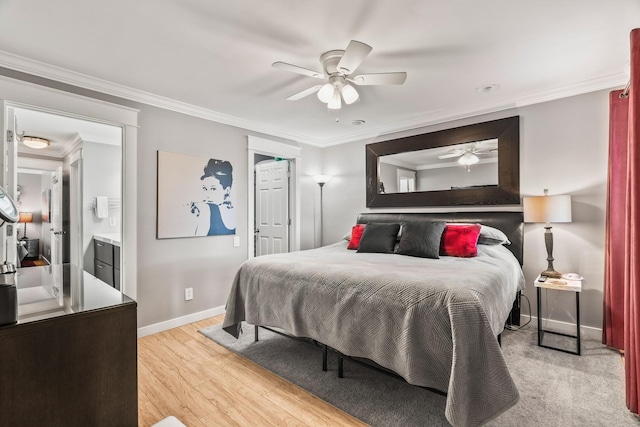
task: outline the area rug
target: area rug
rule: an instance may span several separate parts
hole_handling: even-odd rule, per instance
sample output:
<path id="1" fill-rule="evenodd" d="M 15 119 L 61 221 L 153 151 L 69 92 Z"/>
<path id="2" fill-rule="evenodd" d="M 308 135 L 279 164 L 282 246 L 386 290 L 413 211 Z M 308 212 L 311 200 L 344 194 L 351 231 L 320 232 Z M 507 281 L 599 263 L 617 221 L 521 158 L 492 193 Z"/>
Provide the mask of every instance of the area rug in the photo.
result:
<path id="1" fill-rule="evenodd" d="M 626 409 L 624 401 L 623 367 L 619 355 L 593 340 L 583 340 L 582 356 L 571 355 L 537 346 L 535 328 L 527 327 L 518 331 L 504 331 L 502 338 L 502 345 L 509 368 L 520 392 L 520 400 L 516 405 L 488 423 L 487 426 L 640 426 L 638 419 Z M 346 360 L 344 378 L 337 378 L 337 356 L 329 352 L 329 369 L 326 373 L 321 370 L 322 349 L 260 329 L 260 341 L 254 343 L 252 327 L 245 327 L 245 332 L 237 340 L 222 330 L 219 324 L 199 331 L 209 338 L 271 371 L 368 424 L 372 426 L 449 426 L 445 416 L 445 397 L 408 384 L 403 381 Z"/>

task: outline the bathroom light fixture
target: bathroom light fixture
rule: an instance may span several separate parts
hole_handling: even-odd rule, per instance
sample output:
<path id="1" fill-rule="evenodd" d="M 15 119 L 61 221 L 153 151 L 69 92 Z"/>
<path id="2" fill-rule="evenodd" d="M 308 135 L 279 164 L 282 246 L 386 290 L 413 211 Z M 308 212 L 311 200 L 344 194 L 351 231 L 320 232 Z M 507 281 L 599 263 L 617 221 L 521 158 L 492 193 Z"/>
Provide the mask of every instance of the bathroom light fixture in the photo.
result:
<path id="1" fill-rule="evenodd" d="M 21 136 L 21 142 L 26 146 L 35 149 L 41 149 L 46 148 L 50 146 L 50 141 L 44 138 L 32 136 Z"/>

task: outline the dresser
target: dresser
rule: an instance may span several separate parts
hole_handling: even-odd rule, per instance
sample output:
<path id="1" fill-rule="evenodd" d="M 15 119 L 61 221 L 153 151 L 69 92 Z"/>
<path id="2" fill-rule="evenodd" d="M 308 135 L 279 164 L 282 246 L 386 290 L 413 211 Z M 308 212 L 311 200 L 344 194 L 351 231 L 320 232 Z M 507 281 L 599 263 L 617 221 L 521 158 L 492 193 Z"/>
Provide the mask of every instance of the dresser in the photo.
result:
<path id="1" fill-rule="evenodd" d="M 72 283 L 61 302 L 53 309 L 50 304 L 41 313 L 30 309 L 28 314 L 21 313 L 21 290 L 18 288 L 18 323 L 0 327 L 0 379 L 0 426 L 137 426 L 137 303 L 86 272 L 78 271 L 71 274 Z"/>

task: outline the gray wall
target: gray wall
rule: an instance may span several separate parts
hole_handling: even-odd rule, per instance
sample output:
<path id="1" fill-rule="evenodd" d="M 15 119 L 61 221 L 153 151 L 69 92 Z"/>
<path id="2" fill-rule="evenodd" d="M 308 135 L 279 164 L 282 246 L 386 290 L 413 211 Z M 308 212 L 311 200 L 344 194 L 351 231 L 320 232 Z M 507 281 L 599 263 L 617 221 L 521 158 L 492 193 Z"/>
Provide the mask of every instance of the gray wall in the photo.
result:
<path id="1" fill-rule="evenodd" d="M 323 150 L 325 172 L 335 176 L 325 187 L 325 223 L 333 225 L 324 229 L 326 242 L 337 241 L 352 227 L 359 212 L 367 211 L 365 199 L 365 144 L 460 126 L 515 115 L 520 115 L 520 171 L 522 196 L 542 195 L 544 187 L 552 194 L 572 194 L 573 222 L 568 224 L 557 224 L 553 227 L 555 268 L 562 272 L 578 272 L 586 278 L 583 283 L 581 324 L 597 328 L 602 326 L 604 259 L 604 238 L 608 145 L 608 90 L 592 93 L 437 125 L 369 140 L 330 147 Z M 527 281 L 526 296 L 530 299 L 534 315 L 536 308 L 534 278 L 547 266 L 542 224 L 526 224 L 525 229 L 524 270 Z M 543 317 L 574 323 L 574 293 L 549 292 L 547 296 L 549 311 Z M 393 209 L 394 211 L 444 211 L 453 209 L 435 208 Z M 501 209 L 520 210 L 520 205 Z M 470 211 L 481 208 L 461 208 Z M 391 211 L 392 209 L 378 209 L 377 211 Z"/>
<path id="2" fill-rule="evenodd" d="M 311 177 L 322 172 L 322 158 L 320 149 L 226 125 L 150 106 L 6 69 L 0 68 L 0 75 L 139 109 L 138 154 L 138 216 L 137 233 L 138 255 L 138 328 L 211 309 L 224 306 L 236 271 L 246 258 L 247 214 L 247 177 L 248 173 L 247 134 L 302 147 L 302 158 L 298 163 L 298 173 L 300 177 L 301 211 L 301 249 L 315 247 L 319 241 L 318 217 L 319 213 L 319 187 Z M 156 239 L 157 150 L 170 151 L 193 155 L 222 158 L 231 161 L 234 168 L 234 191 L 238 192 L 236 211 L 237 215 L 237 233 L 241 238 L 241 247 L 233 247 L 233 236 L 219 236 L 178 239 Z M 185 287 L 193 287 L 194 300 L 184 301 Z"/>
<path id="3" fill-rule="evenodd" d="M 369 140 L 321 149 L 302 145 L 302 159 L 299 164 L 301 192 L 301 248 L 306 249 L 319 245 L 319 187 L 311 176 L 322 173 L 334 176 L 324 187 L 324 244 L 340 240 L 351 228 L 358 212 L 365 211 L 365 144 L 515 115 L 521 115 L 521 191 L 523 195 L 540 195 L 545 187 L 553 194 L 573 195 L 574 223 L 554 226 L 556 269 L 564 272 L 573 271 L 585 275 L 582 317 L 583 324 L 601 328 L 604 257 L 604 234 L 608 133 L 608 91 L 593 93 L 409 131 Z M 238 197 L 238 231 L 242 244 L 235 249 L 229 236 L 160 240 L 155 239 L 156 209 L 156 151 L 163 150 L 228 159 L 233 163 L 238 194 L 247 194 L 247 135 L 252 134 L 266 138 L 279 139 L 90 91 L 0 68 L 0 74 L 140 109 L 138 141 L 138 326 L 145 326 L 224 305 L 233 276 L 246 257 L 246 201 Z M 526 292 L 535 313 L 535 293 L 532 283 L 537 274 L 546 267 L 542 224 L 525 226 L 525 273 L 528 285 Z M 548 293 L 549 307 L 554 307 L 551 318 L 573 322 L 573 296 Z M 184 287 L 194 287 L 194 300 L 184 302 Z M 412 209 L 418 211 L 436 211 L 445 209 Z M 206 143 L 199 142 L 205 134 Z"/>

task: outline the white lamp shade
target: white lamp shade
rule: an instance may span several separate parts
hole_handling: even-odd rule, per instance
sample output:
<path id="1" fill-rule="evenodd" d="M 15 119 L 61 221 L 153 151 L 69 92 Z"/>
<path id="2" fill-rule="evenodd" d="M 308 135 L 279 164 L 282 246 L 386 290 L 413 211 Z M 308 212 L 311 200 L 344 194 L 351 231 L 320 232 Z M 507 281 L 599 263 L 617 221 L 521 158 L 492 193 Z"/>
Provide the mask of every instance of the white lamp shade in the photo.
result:
<path id="1" fill-rule="evenodd" d="M 339 91 L 335 90 L 332 98 L 328 103 L 328 108 L 331 109 L 340 109 L 341 107 L 341 96 Z"/>
<path id="2" fill-rule="evenodd" d="M 335 90 L 334 86 L 330 83 L 325 83 L 327 84 L 323 85 L 321 89 L 319 90 L 317 95 L 318 99 L 324 103 L 328 103 L 333 98 Z"/>
<path id="3" fill-rule="evenodd" d="M 319 184 L 323 184 L 327 182 L 331 179 L 331 176 L 329 175 L 316 175 L 312 177 L 314 178 L 314 180 Z"/>
<path id="4" fill-rule="evenodd" d="M 545 196 L 523 197 L 524 218 L 524 222 L 531 223 L 564 223 L 571 222 L 572 218 L 571 207 L 571 196 L 567 195 L 558 195 L 554 196 Z"/>
<path id="5" fill-rule="evenodd" d="M 351 104 L 358 100 L 359 96 L 358 92 L 351 85 L 347 84 L 342 88 L 342 96 L 346 104 L 350 105 Z"/>

